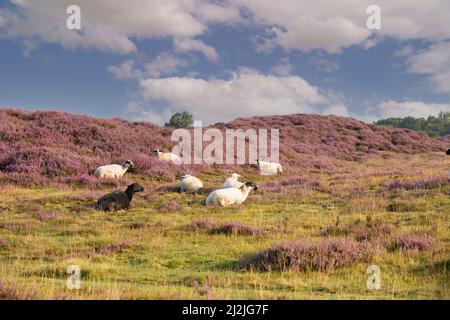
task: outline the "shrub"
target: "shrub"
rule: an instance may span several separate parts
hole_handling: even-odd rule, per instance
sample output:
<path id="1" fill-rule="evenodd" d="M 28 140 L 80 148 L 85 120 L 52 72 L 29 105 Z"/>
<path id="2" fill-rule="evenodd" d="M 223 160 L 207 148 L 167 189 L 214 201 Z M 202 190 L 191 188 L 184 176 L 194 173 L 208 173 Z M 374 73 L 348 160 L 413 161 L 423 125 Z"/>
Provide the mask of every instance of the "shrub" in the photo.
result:
<path id="1" fill-rule="evenodd" d="M 242 270 L 269 271 L 289 271 L 287 270 L 299 271 L 311 269 L 321 271 L 328 272 L 340 267 L 346 266 L 362 262 L 368 262 L 374 254 L 374 249 L 366 242 L 357 242 L 351 239 L 344 239 L 328 238 L 318 243 L 314 243 L 301 241 L 297 241 L 277 246 L 245 259 L 241 263 Z"/>
<path id="2" fill-rule="evenodd" d="M 414 234 L 409 234 L 401 235 L 393 239 L 389 247 L 390 250 L 398 250 L 396 249 L 405 250 L 426 250 L 434 248 L 436 244 L 434 239 L 430 235 L 424 234 L 412 233 Z"/>

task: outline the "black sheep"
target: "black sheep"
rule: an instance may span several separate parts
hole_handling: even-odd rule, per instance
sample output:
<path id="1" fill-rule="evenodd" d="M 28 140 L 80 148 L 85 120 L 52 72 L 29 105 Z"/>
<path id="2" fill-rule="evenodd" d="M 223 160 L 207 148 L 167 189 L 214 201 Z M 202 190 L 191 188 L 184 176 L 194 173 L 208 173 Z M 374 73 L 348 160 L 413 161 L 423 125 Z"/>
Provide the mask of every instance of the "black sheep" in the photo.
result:
<path id="1" fill-rule="evenodd" d="M 446 153 L 446 155 L 450 155 L 450 149 L 448 149 Z"/>
<path id="2" fill-rule="evenodd" d="M 98 200 L 96 209 L 102 211 L 113 211 L 126 210 L 130 208 L 130 204 L 134 194 L 135 193 L 144 191 L 143 187 L 137 183 L 132 183 L 134 184 L 129 185 L 125 191 L 115 191 L 106 195 L 105 195 Z"/>

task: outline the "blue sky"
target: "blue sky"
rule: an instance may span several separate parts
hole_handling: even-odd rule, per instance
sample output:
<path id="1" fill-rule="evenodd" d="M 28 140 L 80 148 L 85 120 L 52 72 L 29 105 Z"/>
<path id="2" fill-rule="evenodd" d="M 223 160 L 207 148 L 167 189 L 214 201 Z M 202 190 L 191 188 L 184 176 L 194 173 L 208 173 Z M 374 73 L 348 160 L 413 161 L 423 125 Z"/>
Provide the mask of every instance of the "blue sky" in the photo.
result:
<path id="1" fill-rule="evenodd" d="M 449 111 L 450 53 L 450 3 L 446 1 L 408 1 L 378 1 L 381 12 L 381 30 L 369 30 L 366 25 L 368 1 L 319 1 L 314 4 L 296 0 L 279 2 L 244 0 L 214 1 L 195 0 L 175 1 L 129 1 L 114 5 L 104 0 L 76 2 L 81 10 L 82 31 L 68 30 L 65 25 L 68 15 L 65 10 L 74 1 L 30 0 L 0 1 L 0 106 L 33 110 L 53 109 L 102 117 L 121 117 L 133 120 L 146 120 L 162 124 L 173 112 L 185 110 L 192 112 L 195 118 L 206 123 L 231 120 L 243 116 L 300 113 L 334 114 L 354 117 L 367 121 L 393 116 L 422 116 L 435 115 L 440 111 Z"/>

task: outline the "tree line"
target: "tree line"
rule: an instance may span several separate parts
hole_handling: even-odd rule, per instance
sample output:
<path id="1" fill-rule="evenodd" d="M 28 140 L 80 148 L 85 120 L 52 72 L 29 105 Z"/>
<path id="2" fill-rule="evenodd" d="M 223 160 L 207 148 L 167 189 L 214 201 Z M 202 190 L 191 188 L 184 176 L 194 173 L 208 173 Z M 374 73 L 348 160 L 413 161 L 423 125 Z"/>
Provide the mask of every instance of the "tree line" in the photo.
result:
<path id="1" fill-rule="evenodd" d="M 379 120 L 374 123 L 380 125 L 386 125 L 397 128 L 405 128 L 413 130 L 420 131 L 427 133 L 430 137 L 444 136 L 450 134 L 450 112 L 440 112 L 438 116 L 430 116 L 426 118 L 415 118 L 410 116 L 401 118 L 391 118 Z"/>

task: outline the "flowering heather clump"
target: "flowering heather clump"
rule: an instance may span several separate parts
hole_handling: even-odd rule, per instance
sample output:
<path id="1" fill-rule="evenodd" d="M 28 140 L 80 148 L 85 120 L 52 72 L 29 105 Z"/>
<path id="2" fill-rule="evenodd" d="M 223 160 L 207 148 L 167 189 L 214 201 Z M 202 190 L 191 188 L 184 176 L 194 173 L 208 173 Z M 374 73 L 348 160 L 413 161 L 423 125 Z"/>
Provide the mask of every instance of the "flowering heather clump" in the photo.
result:
<path id="1" fill-rule="evenodd" d="M 325 186 L 318 180 L 310 178 L 306 176 L 295 176 L 279 181 L 273 181 L 269 182 L 264 185 L 264 190 L 271 192 L 275 192 L 278 193 L 282 192 L 291 193 L 298 193 L 305 190 L 323 191 L 326 190 L 326 186 Z"/>
<path id="2" fill-rule="evenodd" d="M 215 221 L 208 217 L 198 220 L 194 221 L 192 224 L 192 228 L 195 229 L 209 229 L 214 228 L 217 224 Z"/>
<path id="3" fill-rule="evenodd" d="M 41 212 L 43 213 L 38 213 L 36 216 L 37 219 L 42 220 L 51 220 L 57 218 L 59 214 L 56 212 Z"/>
<path id="4" fill-rule="evenodd" d="M 387 189 L 391 191 L 394 190 L 405 189 L 403 190 L 426 189 L 432 189 L 446 186 L 450 183 L 449 179 L 446 177 L 439 177 L 437 178 L 432 178 L 424 180 L 419 180 L 411 182 L 402 182 L 398 180 L 396 180 L 392 182 L 388 185 Z"/>
<path id="5" fill-rule="evenodd" d="M 262 235 L 267 234 L 267 231 L 261 228 L 255 227 L 250 226 L 233 222 L 229 222 L 220 224 L 216 222 L 209 218 L 205 218 L 198 220 L 194 221 L 191 226 L 194 230 L 199 229 L 206 229 L 211 234 L 241 235 Z"/>
<path id="6" fill-rule="evenodd" d="M 230 223 L 225 223 L 212 228 L 209 231 L 209 233 L 214 234 L 238 235 L 262 235 L 267 234 L 267 231 L 261 228 L 249 226 L 244 224 L 241 224 L 233 222 L 228 222 Z"/>
<path id="7" fill-rule="evenodd" d="M 342 226 L 337 225 L 333 226 L 329 226 L 323 229 L 321 233 L 327 236 L 338 236 L 343 235 L 348 236 L 352 236 L 358 241 L 383 240 L 392 233 L 392 225 L 384 224 L 380 221 L 376 221 L 373 223 L 365 222 L 358 220 L 359 221 Z"/>
<path id="8" fill-rule="evenodd" d="M 111 255 L 119 253 L 121 253 L 123 249 L 125 249 L 131 247 L 131 242 L 127 239 L 119 243 L 113 243 L 105 245 L 102 246 L 96 249 L 95 250 L 95 254 L 104 255 Z"/>
<path id="9" fill-rule="evenodd" d="M 37 298 L 37 294 L 34 290 L 30 289 L 24 290 L 25 291 L 20 291 L 16 286 L 10 285 L 0 280 L 0 300 L 33 300 Z"/>
<path id="10" fill-rule="evenodd" d="M 399 236 L 393 240 L 389 246 L 389 250 L 394 250 L 398 249 L 403 250 L 426 250 L 434 248 L 436 244 L 433 238 L 426 234 L 408 234 Z"/>
<path id="11" fill-rule="evenodd" d="M 244 260 L 241 263 L 242 270 L 252 270 L 264 272 L 271 271 L 286 271 L 290 270 L 297 271 L 301 271 L 310 269 L 319 271 L 328 272 L 340 267 L 347 266 L 363 262 L 369 262 L 373 256 L 375 251 L 367 242 L 361 243 L 351 239 L 341 239 L 329 238 L 317 243 L 298 241 L 289 243 L 271 248 Z"/>
<path id="12" fill-rule="evenodd" d="M 127 179 L 125 178 L 120 179 L 120 180 L 112 178 L 97 179 L 95 176 L 87 174 L 83 174 L 79 176 L 64 177 L 60 179 L 61 183 L 66 184 L 74 185 L 79 187 L 98 188 L 106 187 L 111 188 L 115 188 L 119 186 L 121 181 L 124 185 L 128 183 Z"/>
<path id="13" fill-rule="evenodd" d="M 167 213 L 179 211 L 181 208 L 179 204 L 176 199 L 172 199 L 168 201 L 162 204 L 161 203 L 160 210 L 162 212 Z"/>

